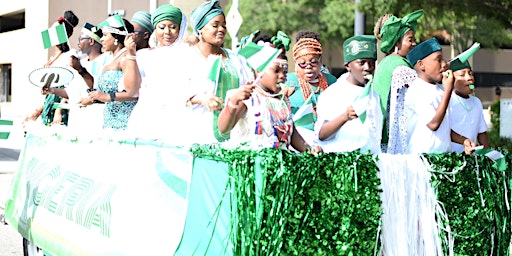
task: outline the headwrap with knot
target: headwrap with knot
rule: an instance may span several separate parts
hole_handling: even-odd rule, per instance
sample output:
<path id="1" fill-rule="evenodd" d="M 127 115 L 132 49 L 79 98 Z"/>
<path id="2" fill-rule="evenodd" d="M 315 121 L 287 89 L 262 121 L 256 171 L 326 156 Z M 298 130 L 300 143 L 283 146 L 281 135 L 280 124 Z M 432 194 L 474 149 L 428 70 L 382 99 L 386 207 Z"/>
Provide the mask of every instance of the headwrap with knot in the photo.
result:
<path id="1" fill-rule="evenodd" d="M 402 37 L 410 30 L 416 33 L 417 21 L 418 19 L 423 16 L 423 10 L 418 10 L 407 15 L 402 18 L 398 18 L 395 16 L 391 16 L 384 24 L 379 34 L 382 40 L 380 48 L 383 53 L 389 53 L 401 37 Z"/>
<path id="2" fill-rule="evenodd" d="M 154 28 L 151 22 L 151 15 L 149 12 L 145 11 L 139 11 L 135 12 L 130 21 L 132 24 L 135 23 L 142 27 L 144 30 L 151 34 L 153 32 Z"/>
<path id="3" fill-rule="evenodd" d="M 165 20 L 170 20 L 177 23 L 179 25 L 181 25 L 182 19 L 182 11 L 178 8 L 170 4 L 164 4 L 157 8 L 151 15 L 151 21 L 152 25 L 156 28 L 157 24 L 162 21 Z"/>
<path id="4" fill-rule="evenodd" d="M 224 15 L 218 0 L 213 0 L 211 1 L 205 2 L 193 10 L 190 17 L 192 27 L 194 31 L 195 35 L 199 37 L 199 30 L 203 28 L 209 21 L 215 17 L 220 14 Z"/>
<path id="5" fill-rule="evenodd" d="M 278 49 L 282 47 L 287 51 L 290 49 L 290 45 L 291 41 L 287 34 L 281 31 L 278 31 L 277 35 L 272 37 L 270 40 L 272 44 L 274 44 L 277 49 L 278 47 Z"/>
<path id="6" fill-rule="evenodd" d="M 295 60 L 296 60 L 301 57 L 307 55 L 311 55 L 315 54 L 318 55 L 322 55 L 322 48 L 321 43 L 316 40 L 312 38 L 300 38 L 294 46 L 293 49 L 293 55 Z M 304 53 L 300 53 L 302 49 L 306 49 L 310 50 Z"/>

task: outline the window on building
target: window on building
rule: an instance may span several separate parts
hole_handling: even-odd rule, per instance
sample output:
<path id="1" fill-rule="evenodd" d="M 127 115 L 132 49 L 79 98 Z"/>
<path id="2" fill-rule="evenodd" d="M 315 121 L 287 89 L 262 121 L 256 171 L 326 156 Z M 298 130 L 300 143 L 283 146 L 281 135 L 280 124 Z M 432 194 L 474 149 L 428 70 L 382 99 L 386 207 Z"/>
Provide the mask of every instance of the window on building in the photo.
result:
<path id="1" fill-rule="evenodd" d="M 0 64 L 0 102 L 10 102 L 11 100 L 11 93 L 12 89 L 11 84 L 11 64 Z"/>
<path id="2" fill-rule="evenodd" d="M 25 9 L 6 14 L 0 16 L 0 33 L 8 32 L 11 31 L 25 28 Z"/>
<path id="3" fill-rule="evenodd" d="M 491 73 L 475 72 L 474 75 L 475 81 L 475 85 L 485 87 L 493 87 L 497 86 L 512 87 L 512 74 Z"/>

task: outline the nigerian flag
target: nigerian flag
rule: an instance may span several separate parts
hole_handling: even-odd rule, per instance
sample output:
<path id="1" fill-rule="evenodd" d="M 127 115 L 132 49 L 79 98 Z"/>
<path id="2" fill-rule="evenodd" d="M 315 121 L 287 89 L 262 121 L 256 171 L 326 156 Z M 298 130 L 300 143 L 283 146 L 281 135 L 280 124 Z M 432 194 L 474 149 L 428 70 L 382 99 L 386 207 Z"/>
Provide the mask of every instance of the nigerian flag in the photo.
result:
<path id="1" fill-rule="evenodd" d="M 250 42 L 244 46 L 238 52 L 238 54 L 246 58 L 247 62 L 251 68 L 255 69 L 259 72 L 263 72 L 269 64 L 271 64 L 274 60 L 279 54 L 280 50 L 272 47 L 268 45 L 259 45 L 253 42 Z"/>
<path id="2" fill-rule="evenodd" d="M 369 100 L 370 100 L 369 96 L 371 87 L 371 82 L 368 82 L 365 86 L 363 91 L 362 92 L 356 99 L 353 104 L 353 108 L 361 122 L 364 123 L 366 119 L 366 113 L 367 107 L 369 104 Z"/>
<path id="3" fill-rule="evenodd" d="M 105 26 L 116 28 L 125 27 L 124 21 L 123 20 L 121 16 L 117 14 L 110 16 L 102 22 L 101 23 L 97 25 L 97 29 L 100 29 Z"/>
<path id="4" fill-rule="evenodd" d="M 8 139 L 10 134 L 11 128 L 12 130 L 13 121 L 9 120 L 6 120 L 0 119 L 0 139 Z"/>
<path id="5" fill-rule="evenodd" d="M 49 48 L 53 46 L 68 42 L 68 39 L 64 24 L 59 24 L 61 25 L 50 27 L 50 28 L 46 30 L 41 32 L 43 43 L 45 49 Z"/>
<path id="6" fill-rule="evenodd" d="M 482 148 L 480 149 L 475 150 L 475 153 L 480 155 L 484 155 L 489 158 L 494 162 L 496 168 L 500 171 L 505 171 L 507 168 L 507 163 L 503 154 L 495 150 L 491 149 Z"/>
<path id="7" fill-rule="evenodd" d="M 476 42 L 471 46 L 471 47 L 453 58 L 450 62 L 455 60 L 458 59 L 462 62 L 462 63 L 466 61 L 475 53 L 480 49 L 480 43 Z"/>
<path id="8" fill-rule="evenodd" d="M 293 116 L 293 120 L 295 125 L 298 126 L 303 126 L 310 125 L 315 122 L 314 121 L 315 114 L 313 108 L 313 103 L 312 98 L 313 94 L 312 93 L 309 97 Z"/>

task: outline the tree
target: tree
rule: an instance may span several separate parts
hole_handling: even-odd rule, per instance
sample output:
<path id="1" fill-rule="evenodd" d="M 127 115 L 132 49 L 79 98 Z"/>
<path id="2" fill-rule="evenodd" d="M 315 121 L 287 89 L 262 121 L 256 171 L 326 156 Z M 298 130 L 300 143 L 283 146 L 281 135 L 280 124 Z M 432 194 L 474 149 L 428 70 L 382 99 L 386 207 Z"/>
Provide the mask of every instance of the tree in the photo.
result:
<path id="1" fill-rule="evenodd" d="M 418 9 L 424 9 L 425 15 L 420 19 L 417 34 L 418 39 L 425 39 L 434 35 L 437 31 L 444 30 L 450 35 L 450 41 L 457 52 L 461 52 L 475 41 L 480 42 L 483 47 L 496 48 L 506 46 L 511 48 L 512 35 L 510 31 L 512 27 L 512 0 L 467 0 L 463 1 L 447 0 L 433 0 L 426 2 L 422 0 L 410 0 L 406 2 L 399 0 L 364 0 L 357 6 L 353 0 L 240 0 L 240 12 L 244 20 L 239 32 L 240 38 L 258 29 L 266 34 L 272 35 L 281 30 L 290 35 L 302 29 L 308 29 L 319 32 L 322 37 L 322 44 L 328 44 L 341 45 L 342 41 L 353 35 L 354 17 L 355 7 L 366 15 L 366 34 L 373 34 L 373 27 L 377 18 L 384 14 L 391 13 L 400 17 Z"/>

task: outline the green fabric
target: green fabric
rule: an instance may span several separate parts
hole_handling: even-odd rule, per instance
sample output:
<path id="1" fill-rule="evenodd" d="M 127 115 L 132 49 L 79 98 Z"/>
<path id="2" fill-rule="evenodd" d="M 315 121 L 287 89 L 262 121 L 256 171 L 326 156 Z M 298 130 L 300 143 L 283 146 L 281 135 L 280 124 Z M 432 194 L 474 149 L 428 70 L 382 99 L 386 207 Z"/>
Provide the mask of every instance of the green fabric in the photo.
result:
<path id="1" fill-rule="evenodd" d="M 467 60 L 463 62 L 460 61 L 460 59 L 456 59 L 450 62 L 450 70 L 454 71 L 454 72 L 459 70 L 466 69 L 466 68 L 471 70 L 472 69 L 470 64 Z"/>
<path id="2" fill-rule="evenodd" d="M 291 41 L 287 34 L 281 31 L 278 31 L 276 36 L 274 36 L 271 38 L 271 42 L 278 49 L 282 47 L 287 51 L 290 49 L 290 45 Z"/>
<path id="3" fill-rule="evenodd" d="M 380 34 L 382 41 L 380 48 L 383 53 L 389 53 L 401 37 L 402 37 L 410 30 L 416 32 L 417 22 L 418 19 L 423 16 L 423 10 L 418 10 L 407 15 L 402 18 L 397 18 L 396 16 L 392 16 L 386 21 L 381 29 Z"/>
<path id="4" fill-rule="evenodd" d="M 374 89 L 379 95 L 381 106 L 382 113 L 385 115 L 384 122 L 382 138 L 382 143 L 387 143 L 388 139 L 388 129 L 386 125 L 386 118 L 388 118 L 387 112 L 387 108 L 391 86 L 391 81 L 393 72 L 396 67 L 403 66 L 407 67 L 412 68 L 407 60 L 397 55 L 388 55 L 379 63 L 377 68 L 373 76 L 372 83 Z"/>
<path id="5" fill-rule="evenodd" d="M 199 30 L 203 28 L 211 19 L 218 15 L 225 15 L 221 8 L 220 4 L 218 0 L 211 0 L 213 1 L 208 1 L 195 8 L 191 13 L 190 19 L 191 21 L 191 25 L 193 29 L 196 36 L 199 36 Z"/>
<path id="6" fill-rule="evenodd" d="M 412 67 L 413 66 L 418 62 L 418 61 L 423 59 L 433 53 L 438 51 L 442 51 L 442 49 L 436 38 L 432 38 L 425 41 L 424 41 L 416 46 L 407 54 L 407 58 Z"/>
<path id="7" fill-rule="evenodd" d="M 151 15 L 149 12 L 145 11 L 138 11 L 136 12 L 135 12 L 130 21 L 131 23 L 135 23 L 139 25 L 145 29 L 145 30 L 151 34 L 152 32 L 153 34 L 154 27 L 153 23 L 152 25 Z"/>
<path id="8" fill-rule="evenodd" d="M 299 82 L 296 73 L 288 73 L 286 83 L 287 87 L 295 87 L 294 93 L 289 97 L 292 114 L 295 114 L 297 111 L 305 102 Z M 331 74 L 327 73 L 322 73 L 326 78 L 328 86 L 336 82 L 337 78 Z M 319 92 L 312 96 L 313 107 L 316 107 L 317 99 L 321 92 Z M 314 130 L 314 124 L 301 126 L 310 130 Z M 314 119 L 316 123 L 317 118 L 315 114 Z M 317 89 L 314 86 L 313 89 Z"/>
<path id="9" fill-rule="evenodd" d="M 159 7 L 152 13 L 151 18 L 151 22 L 156 29 L 157 24 L 162 21 L 165 20 L 170 20 L 175 22 L 179 25 L 181 25 L 182 17 L 182 13 L 180 9 L 170 4 L 164 4 Z"/>
<path id="10" fill-rule="evenodd" d="M 54 103 L 60 103 L 62 99 L 62 98 L 53 94 L 47 94 L 45 98 L 44 106 L 41 115 L 42 120 L 45 125 L 49 125 L 53 122 L 55 113 Z M 68 119 L 68 113 L 69 111 L 65 109 L 61 109 L 62 119 L 62 124 L 67 125 Z"/>
<path id="11" fill-rule="evenodd" d="M 359 59 L 366 59 L 364 58 L 373 59 L 377 60 L 377 52 L 376 48 L 377 40 L 375 36 L 365 35 L 354 36 L 349 38 L 344 42 L 343 47 L 344 63 L 348 63 L 354 60 Z"/>
<path id="12" fill-rule="evenodd" d="M 237 69 L 235 67 L 231 62 L 231 57 L 229 52 L 223 51 L 228 55 L 227 59 L 221 61 L 221 66 L 219 70 L 219 78 L 216 84 L 216 90 L 215 92 L 216 96 L 222 99 L 225 99 L 227 91 L 233 89 L 240 87 L 240 80 Z M 221 111 L 214 110 L 214 120 L 213 124 L 214 134 L 217 140 L 221 142 L 230 139 L 229 134 L 222 134 L 218 129 L 218 118 Z"/>

